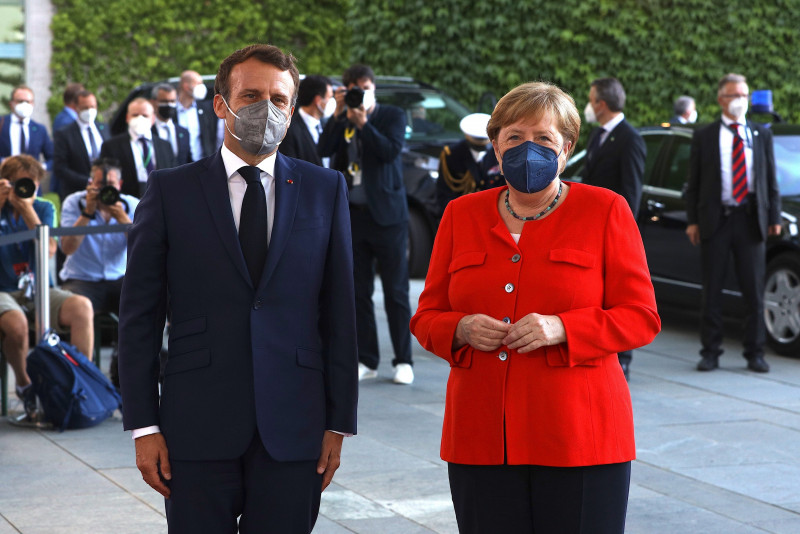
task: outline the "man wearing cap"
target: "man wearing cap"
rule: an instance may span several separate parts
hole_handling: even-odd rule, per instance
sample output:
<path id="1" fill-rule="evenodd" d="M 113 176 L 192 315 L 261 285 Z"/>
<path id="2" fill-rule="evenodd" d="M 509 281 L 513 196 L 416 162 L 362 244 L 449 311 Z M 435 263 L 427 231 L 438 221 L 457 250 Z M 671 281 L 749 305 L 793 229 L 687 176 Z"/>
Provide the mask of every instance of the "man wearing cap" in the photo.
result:
<path id="1" fill-rule="evenodd" d="M 450 201 L 464 194 L 501 186 L 505 184 L 494 152 L 491 148 L 486 130 L 490 115 L 482 113 L 475 113 L 465 116 L 460 123 L 460 128 L 466 138 L 452 147 L 446 145 L 440 154 L 439 177 L 436 183 L 437 193 L 437 203 L 442 213 Z"/>

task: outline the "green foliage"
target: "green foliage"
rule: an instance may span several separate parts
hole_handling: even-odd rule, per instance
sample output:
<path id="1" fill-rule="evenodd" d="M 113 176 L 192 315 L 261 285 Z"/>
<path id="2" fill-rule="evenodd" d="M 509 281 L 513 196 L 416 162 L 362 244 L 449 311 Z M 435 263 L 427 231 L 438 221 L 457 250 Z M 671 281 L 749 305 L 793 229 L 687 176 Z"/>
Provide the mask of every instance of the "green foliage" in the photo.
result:
<path id="1" fill-rule="evenodd" d="M 348 11 L 352 0 L 298 0 L 290 3 L 271 0 L 103 0 L 52 0 L 55 11 L 51 26 L 53 42 L 51 98 L 47 105 L 52 116 L 62 108 L 62 90 L 68 82 L 80 82 L 96 93 L 101 111 L 107 118 L 133 87 L 143 82 L 160 80 L 180 75 L 183 70 L 190 69 L 205 74 L 216 74 L 220 62 L 234 50 L 255 42 L 270 43 L 292 52 L 298 59 L 298 67 L 302 73 L 322 73 L 339 72 L 348 65 L 351 34 L 342 14 Z"/>
<path id="2" fill-rule="evenodd" d="M 717 82 L 724 73 L 737 72 L 747 76 L 751 90 L 772 88 L 775 108 L 787 120 L 800 123 L 800 56 L 796 53 L 800 23 L 800 0 L 708 2 L 704 0 L 561 0 L 557 2 L 500 0 L 477 2 L 470 0 L 408 0 L 404 2 L 355 0 L 351 22 L 353 29 L 353 59 L 369 63 L 379 74 L 408 75 L 432 83 L 474 107 L 484 91 L 501 96 L 516 85 L 531 80 L 548 80 L 562 87 L 574 97 L 579 110 L 584 110 L 591 80 L 610 75 L 619 78 L 627 90 L 626 116 L 636 125 L 656 124 L 671 118 L 673 100 L 684 93 L 695 97 L 701 121 L 709 121 L 720 115 L 716 99 Z"/>

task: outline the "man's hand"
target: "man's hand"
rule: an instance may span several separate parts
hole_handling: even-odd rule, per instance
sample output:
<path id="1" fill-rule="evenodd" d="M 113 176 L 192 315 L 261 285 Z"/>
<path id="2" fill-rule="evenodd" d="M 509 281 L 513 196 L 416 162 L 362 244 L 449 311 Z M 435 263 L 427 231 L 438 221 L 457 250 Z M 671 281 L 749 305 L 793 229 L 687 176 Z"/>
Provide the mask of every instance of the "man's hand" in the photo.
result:
<path id="1" fill-rule="evenodd" d="M 779 223 L 778 225 L 770 225 L 768 228 L 768 235 L 773 236 L 779 236 L 782 231 L 782 227 Z"/>
<path id="2" fill-rule="evenodd" d="M 131 223 L 131 221 L 123 206 L 122 202 L 119 201 L 113 205 L 106 208 L 110 215 L 121 224 L 127 224 Z"/>
<path id="3" fill-rule="evenodd" d="M 4 206 L 9 197 L 9 195 L 13 187 L 8 180 L 4 179 L 0 179 L 0 210 Z"/>
<path id="4" fill-rule="evenodd" d="M 99 193 L 99 189 L 93 185 L 89 184 L 86 189 L 85 206 L 84 210 L 88 213 L 95 213 L 97 206 L 98 202 L 97 198 Z"/>
<path id="5" fill-rule="evenodd" d="M 324 491 L 331 482 L 335 472 L 340 465 L 340 458 L 343 440 L 344 436 L 330 431 L 326 431 L 323 438 L 321 453 L 317 466 L 317 473 L 322 475 L 322 491 Z"/>
<path id="6" fill-rule="evenodd" d="M 689 224 L 686 229 L 686 233 L 692 245 L 697 246 L 700 242 L 700 233 L 698 224 Z"/>
<path id="7" fill-rule="evenodd" d="M 535 313 L 530 313 L 514 324 L 501 342 L 510 349 L 516 349 L 520 353 L 530 352 L 544 346 L 556 345 L 566 341 L 566 333 L 563 323 L 559 317 L 554 315 L 542 315 Z"/>
<path id="8" fill-rule="evenodd" d="M 14 192 L 12 187 L 12 189 L 8 196 L 8 201 L 17 212 L 19 214 L 25 219 L 27 224 L 26 215 L 31 215 L 35 214 L 33 207 L 34 201 L 36 197 L 34 196 L 27 198 L 19 198 Z"/>
<path id="9" fill-rule="evenodd" d="M 503 338 L 508 334 L 511 325 L 483 314 L 474 314 L 462 318 L 457 325 L 453 343 L 453 350 L 458 349 L 467 344 L 476 349 L 482 351 L 491 351 L 496 349 L 501 346 Z"/>
<path id="10" fill-rule="evenodd" d="M 168 450 L 163 436 L 160 432 L 140 437 L 135 440 L 136 458 L 136 464 L 142 475 L 146 483 L 166 498 L 170 498 L 170 490 L 164 482 L 166 480 L 171 480 L 171 471 L 168 456 Z"/>
<path id="11" fill-rule="evenodd" d="M 346 105 L 344 101 L 344 97 L 347 92 L 347 88 L 343 86 L 339 86 L 336 90 L 333 95 L 336 103 L 336 107 L 334 113 L 334 117 L 338 117 L 342 113 L 346 107 Z"/>
<path id="12" fill-rule="evenodd" d="M 362 104 L 359 108 L 347 108 L 347 119 L 353 124 L 360 130 L 367 122 L 367 113 Z"/>

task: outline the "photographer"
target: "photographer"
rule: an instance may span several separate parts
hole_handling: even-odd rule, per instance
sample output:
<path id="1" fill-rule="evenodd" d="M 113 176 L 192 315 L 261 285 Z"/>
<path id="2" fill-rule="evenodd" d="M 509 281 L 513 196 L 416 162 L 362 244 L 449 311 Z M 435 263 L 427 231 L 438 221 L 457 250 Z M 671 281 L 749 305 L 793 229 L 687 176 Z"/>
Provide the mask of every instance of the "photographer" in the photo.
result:
<path id="1" fill-rule="evenodd" d="M 17 395 L 22 400 L 27 416 L 32 416 L 36 410 L 36 398 L 25 369 L 25 360 L 29 347 L 29 322 L 33 320 L 35 309 L 34 301 L 35 245 L 31 240 L 0 246 L 0 333 L 3 339 L 2 348 L 15 373 Z M 54 218 L 55 208 L 49 201 L 36 198 L 35 193 L 45 173 L 41 164 L 28 154 L 8 157 L 0 168 L 0 235 L 7 235 L 35 228 L 39 225 L 56 226 Z M 70 332 L 72 344 L 86 355 L 92 354 L 93 342 L 92 303 L 85 297 L 52 287 L 49 293 L 50 311 L 50 325 L 60 333 Z M 56 248 L 55 240 L 51 239 L 49 245 L 49 256 L 54 255 Z"/>
<path id="2" fill-rule="evenodd" d="M 127 233 L 116 232 L 86 235 L 62 236 L 61 249 L 68 256 L 59 275 L 64 281 L 62 288 L 86 297 L 92 301 L 95 312 L 119 314 L 120 295 L 127 259 Z M 93 162 L 90 179 L 85 191 L 76 192 L 66 198 L 62 207 L 61 224 L 65 227 L 99 226 L 131 223 L 138 198 L 120 193 L 121 183 L 121 171 L 116 160 L 100 159 Z M 118 388 L 116 350 L 111 359 L 111 379 Z"/>
<path id="3" fill-rule="evenodd" d="M 406 124 L 404 112 L 400 108 L 376 103 L 373 70 L 366 65 L 352 65 L 342 76 L 343 86 L 335 92 L 336 108 L 333 119 L 328 121 L 320 138 L 318 148 L 321 157 L 333 156 L 332 166 L 344 174 L 348 184 L 354 260 L 354 271 L 360 380 L 376 377 L 379 360 L 377 331 L 372 299 L 375 273 L 374 264 L 376 259 L 379 267 L 390 334 L 395 353 L 394 364 L 394 383 L 411 384 L 414 378 L 412 366 L 409 325 L 410 317 L 408 268 L 406 254 L 408 235 L 408 210 L 400 155 L 403 146 Z"/>

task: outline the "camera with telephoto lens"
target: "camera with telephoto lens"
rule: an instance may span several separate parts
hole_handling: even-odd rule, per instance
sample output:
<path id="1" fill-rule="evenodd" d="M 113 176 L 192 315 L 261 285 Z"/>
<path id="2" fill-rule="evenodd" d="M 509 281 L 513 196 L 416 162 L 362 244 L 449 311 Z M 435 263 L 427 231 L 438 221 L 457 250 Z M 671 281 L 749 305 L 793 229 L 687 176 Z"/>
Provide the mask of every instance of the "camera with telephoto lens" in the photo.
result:
<path id="1" fill-rule="evenodd" d="M 120 193 L 115 187 L 108 185 L 104 185 L 100 190 L 96 198 L 103 204 L 107 206 L 111 206 L 116 204 L 120 199 Z"/>
<path id="2" fill-rule="evenodd" d="M 363 103 L 365 91 L 359 87 L 355 86 L 346 92 L 344 99 L 346 106 L 351 109 L 360 107 Z"/>
<path id="3" fill-rule="evenodd" d="M 27 177 L 23 177 L 16 180 L 13 184 L 13 189 L 16 196 L 24 199 L 33 197 L 35 193 L 36 189 L 35 183 L 32 179 Z"/>

